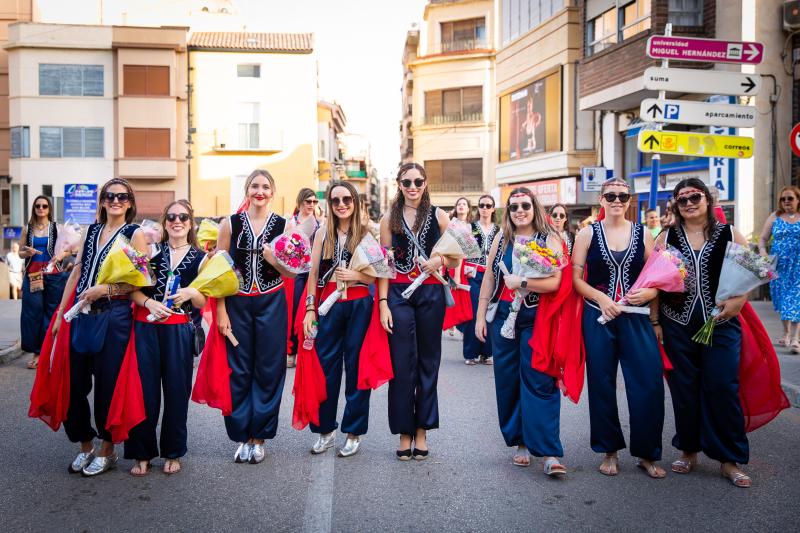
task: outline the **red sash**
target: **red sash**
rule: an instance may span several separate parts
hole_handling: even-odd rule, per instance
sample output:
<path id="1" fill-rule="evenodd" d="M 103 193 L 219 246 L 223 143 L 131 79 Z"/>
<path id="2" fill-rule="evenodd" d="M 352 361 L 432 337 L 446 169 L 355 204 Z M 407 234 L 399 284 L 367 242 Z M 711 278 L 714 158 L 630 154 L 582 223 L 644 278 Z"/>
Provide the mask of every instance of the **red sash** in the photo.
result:
<path id="1" fill-rule="evenodd" d="M 232 413 L 232 403 L 230 385 L 231 370 L 228 363 L 225 339 L 218 331 L 217 318 L 216 299 L 209 297 L 207 305 L 211 313 L 211 320 L 209 324 L 209 331 L 199 364 L 194 386 L 192 392 L 191 399 L 197 403 L 206 404 L 210 407 L 220 409 L 225 417 Z"/>
<path id="2" fill-rule="evenodd" d="M 179 313 L 170 314 L 166 319 L 152 322 L 148 321 L 147 317 L 150 313 L 149 309 L 136 305 L 134 312 L 134 320 L 136 321 L 150 324 L 161 325 L 186 324 L 190 322 L 189 314 Z"/>
<path id="3" fill-rule="evenodd" d="M 368 287 L 362 285 L 358 285 L 347 288 L 347 297 L 342 297 L 339 301 L 341 302 L 354 300 L 370 296 Z M 330 282 L 325 285 L 322 291 L 319 301 L 321 303 L 325 301 L 336 289 L 336 282 Z"/>
<path id="4" fill-rule="evenodd" d="M 299 306 L 295 318 L 295 330 L 298 340 L 298 345 L 294 382 L 292 392 L 294 396 L 294 403 L 292 417 L 292 427 L 298 430 L 302 430 L 310 423 L 319 426 L 319 407 L 327 398 L 326 380 L 316 350 L 316 342 L 309 350 L 302 345 L 305 337 L 303 326 L 305 315 L 305 306 Z"/>
<path id="5" fill-rule="evenodd" d="M 455 305 L 446 308 L 444 320 L 442 328 L 443 331 L 472 320 L 474 316 L 473 314 L 472 303 L 469 291 L 455 288 L 452 292 L 455 301 Z M 464 272 L 464 265 L 463 261 L 460 270 L 462 283 L 467 281 Z"/>
<path id="6" fill-rule="evenodd" d="M 139 372 L 135 341 L 135 328 L 132 324 L 128 343 L 112 397 L 105 428 L 111 433 L 112 442 L 117 443 L 123 442 L 128 439 L 130 430 L 146 419 L 141 379 Z"/>

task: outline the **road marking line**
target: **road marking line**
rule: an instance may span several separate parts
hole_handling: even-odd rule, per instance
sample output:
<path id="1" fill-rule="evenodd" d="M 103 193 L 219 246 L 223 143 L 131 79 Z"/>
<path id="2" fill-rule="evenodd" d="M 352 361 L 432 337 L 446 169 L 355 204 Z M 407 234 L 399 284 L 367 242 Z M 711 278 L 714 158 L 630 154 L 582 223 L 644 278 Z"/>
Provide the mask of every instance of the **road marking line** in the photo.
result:
<path id="1" fill-rule="evenodd" d="M 332 448 L 320 455 L 312 457 L 308 491 L 304 509 L 303 528 L 303 533 L 329 533 L 332 528 L 332 510 L 334 486 L 334 459 L 336 452 L 335 448 Z"/>

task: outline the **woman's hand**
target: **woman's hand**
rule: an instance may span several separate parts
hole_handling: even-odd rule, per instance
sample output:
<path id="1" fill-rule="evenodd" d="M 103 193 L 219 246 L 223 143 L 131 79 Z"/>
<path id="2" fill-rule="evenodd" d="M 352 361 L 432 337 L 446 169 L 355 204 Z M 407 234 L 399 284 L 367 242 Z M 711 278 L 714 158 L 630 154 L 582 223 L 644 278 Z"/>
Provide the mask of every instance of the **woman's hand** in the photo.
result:
<path id="1" fill-rule="evenodd" d="M 464 272 L 465 277 L 470 278 L 474 278 L 476 275 L 477 271 L 476 267 L 466 266 L 465 265 Z"/>
<path id="2" fill-rule="evenodd" d="M 334 272 L 335 280 L 338 282 L 353 282 L 360 281 L 360 273 L 357 271 L 341 267 L 337 267 Z"/>
<path id="3" fill-rule="evenodd" d="M 432 275 L 439 272 L 442 267 L 444 263 L 444 259 L 440 256 L 434 256 L 426 261 L 418 262 L 421 270 L 427 274 Z"/>
<path id="4" fill-rule="evenodd" d="M 740 311 L 747 301 L 747 295 L 732 297 L 724 301 L 717 306 L 720 312 L 714 319 L 716 321 L 733 318 L 739 315 Z"/>
<path id="5" fill-rule="evenodd" d="M 503 277 L 506 287 L 510 290 L 516 290 L 520 288 L 522 281 L 526 278 L 511 274 L 510 274 Z"/>
<path id="6" fill-rule="evenodd" d="M 475 335 L 478 340 L 482 343 L 486 342 L 487 329 L 486 325 L 486 321 L 484 317 L 478 317 L 475 321 Z"/>
<path id="7" fill-rule="evenodd" d="M 230 321 L 226 311 L 222 311 L 222 310 L 218 308 L 217 319 L 217 325 L 219 333 L 223 336 L 227 336 L 228 334 L 232 332 L 232 329 Z"/>
<path id="8" fill-rule="evenodd" d="M 63 310 L 59 309 L 56 314 L 55 321 L 54 319 L 51 331 L 53 338 L 57 336 L 62 320 L 63 314 Z"/>
<path id="9" fill-rule="evenodd" d="M 379 301 L 380 310 L 380 321 L 382 326 L 387 333 L 392 334 L 393 322 L 392 314 L 390 309 L 386 300 Z"/>
<path id="10" fill-rule="evenodd" d="M 26 246 L 21 246 L 19 255 L 23 258 L 27 258 L 31 257 L 35 255 L 41 255 L 42 252 L 32 247 Z"/>
<path id="11" fill-rule="evenodd" d="M 632 305 L 639 306 L 649 302 L 658 296 L 658 290 L 653 288 L 642 288 L 631 291 L 627 294 L 625 299 Z"/>
<path id="12" fill-rule="evenodd" d="M 654 332 L 657 339 L 660 344 L 663 344 L 663 330 L 661 326 L 659 325 L 653 325 Z"/>
<path id="13" fill-rule="evenodd" d="M 316 313 L 312 310 L 308 309 L 306 312 L 303 322 L 303 330 L 306 337 L 310 336 L 313 325 L 313 323 L 316 319 Z"/>
<path id="14" fill-rule="evenodd" d="M 192 287 L 186 287 L 177 289 L 176 294 L 173 298 L 173 305 L 177 307 L 181 307 L 184 303 L 189 302 L 194 298 L 199 297 L 200 295 L 199 291 Z"/>
<path id="15" fill-rule="evenodd" d="M 166 319 L 170 315 L 174 313 L 171 309 L 167 307 L 162 303 L 155 300 L 151 298 L 145 302 L 145 308 L 160 321 Z"/>
<path id="16" fill-rule="evenodd" d="M 274 267 L 277 265 L 277 261 L 272 251 L 271 247 L 267 244 L 263 244 L 262 249 L 262 255 L 265 261 Z"/>
<path id="17" fill-rule="evenodd" d="M 99 284 L 101 285 L 96 285 L 84 291 L 80 296 L 80 300 L 90 304 L 103 297 L 108 295 L 108 286 L 104 284 Z"/>
<path id="18" fill-rule="evenodd" d="M 620 306 L 605 294 L 602 294 L 595 300 L 600 308 L 602 316 L 609 320 L 613 319 L 619 316 L 622 312 Z"/>

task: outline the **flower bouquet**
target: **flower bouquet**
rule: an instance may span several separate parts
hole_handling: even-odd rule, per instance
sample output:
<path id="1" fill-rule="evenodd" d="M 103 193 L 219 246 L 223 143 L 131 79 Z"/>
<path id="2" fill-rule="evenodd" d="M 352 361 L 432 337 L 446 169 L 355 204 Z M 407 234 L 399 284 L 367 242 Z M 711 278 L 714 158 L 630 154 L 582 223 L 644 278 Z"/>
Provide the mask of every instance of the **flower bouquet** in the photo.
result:
<path id="1" fill-rule="evenodd" d="M 202 250 L 209 251 L 214 248 L 215 248 L 219 233 L 219 224 L 211 219 L 209 218 L 205 218 L 200 222 L 197 233 L 198 244 Z"/>
<path id="2" fill-rule="evenodd" d="M 668 292 L 684 292 L 684 280 L 687 275 L 684 256 L 675 248 L 668 245 L 664 247 L 659 246 L 654 249 L 629 291 L 645 288 L 653 288 Z M 623 296 L 618 302 L 623 312 L 643 314 L 649 314 L 649 307 L 629 306 L 627 296 Z M 606 324 L 609 320 L 601 316 L 596 320 L 601 324 Z"/>
<path id="3" fill-rule="evenodd" d="M 311 245 L 308 236 L 303 232 L 296 228 L 275 238 L 270 245 L 276 259 L 281 265 L 285 269 L 295 274 L 306 273 L 310 271 L 311 249 Z"/>
<path id="4" fill-rule="evenodd" d="M 238 293 L 242 280 L 241 275 L 235 267 L 232 259 L 227 251 L 218 251 L 202 264 L 199 272 L 195 279 L 190 283 L 189 287 L 197 289 L 200 293 L 207 297 L 220 298 L 234 295 Z"/>
<path id="5" fill-rule="evenodd" d="M 99 267 L 96 284 L 124 283 L 136 287 L 153 286 L 153 278 L 149 262 L 148 256 L 135 249 L 124 235 L 118 235 L 105 259 Z M 82 299 L 74 305 L 62 316 L 66 322 L 70 322 L 81 312 L 88 310 L 89 303 Z"/>
<path id="6" fill-rule="evenodd" d="M 146 239 L 149 244 L 157 243 L 161 241 L 162 233 L 162 229 L 159 223 L 149 219 L 145 219 L 140 223 L 140 228 L 144 234 Z"/>
<path id="7" fill-rule="evenodd" d="M 396 276 L 396 271 L 390 263 L 388 251 L 382 247 L 371 233 L 366 233 L 356 248 L 353 256 L 350 261 L 349 268 L 373 277 L 391 279 Z M 346 285 L 340 287 L 329 296 L 325 300 L 319 307 L 318 312 L 320 316 L 325 316 L 336 302 L 346 295 Z"/>
<path id="8" fill-rule="evenodd" d="M 764 257 L 734 242 L 728 242 L 720 274 L 715 300 L 717 305 L 730 298 L 743 295 L 761 285 L 778 278 L 776 270 L 777 257 Z M 716 322 L 715 318 L 720 312 L 719 308 L 715 308 L 706 322 L 692 338 L 695 342 L 706 345 L 711 345 L 714 329 Z"/>
<path id="9" fill-rule="evenodd" d="M 454 219 L 449 223 L 447 229 L 434 246 L 430 257 L 439 256 L 449 259 L 477 259 L 481 257 L 482 253 L 481 249 L 469 226 L 458 220 Z M 401 293 L 407 300 L 421 284 L 428 278 L 429 274 L 423 272 Z M 438 280 L 449 289 L 449 282 L 439 275 L 435 275 Z"/>
<path id="10" fill-rule="evenodd" d="M 76 223 L 68 221 L 58 228 L 58 235 L 55 242 L 54 251 L 57 256 L 66 252 L 70 252 L 80 244 L 82 233 L 81 226 Z M 45 268 L 46 273 L 54 272 L 58 268 L 56 264 L 56 259 L 53 257 Z"/>
<path id="11" fill-rule="evenodd" d="M 563 253 L 555 252 L 547 247 L 540 246 L 533 238 L 517 237 L 513 245 L 512 254 L 512 271 L 514 275 L 526 278 L 548 278 L 567 266 L 568 261 Z M 508 339 L 515 339 L 515 324 L 523 299 L 530 291 L 526 289 L 516 289 L 510 312 L 501 328 L 501 336 Z M 510 275 L 505 264 L 501 260 L 500 267 L 505 275 Z"/>

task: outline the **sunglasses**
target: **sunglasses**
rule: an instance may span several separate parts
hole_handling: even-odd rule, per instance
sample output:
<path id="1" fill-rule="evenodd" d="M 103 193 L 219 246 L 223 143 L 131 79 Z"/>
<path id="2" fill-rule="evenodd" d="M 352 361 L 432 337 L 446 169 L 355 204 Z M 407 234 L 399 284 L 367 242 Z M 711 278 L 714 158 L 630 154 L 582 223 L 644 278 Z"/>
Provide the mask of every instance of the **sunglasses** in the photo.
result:
<path id="1" fill-rule="evenodd" d="M 340 204 L 346 207 L 350 207 L 353 203 L 353 196 L 344 196 L 342 197 L 331 197 L 330 201 L 333 207 L 338 207 Z"/>
<path id="2" fill-rule="evenodd" d="M 172 223 L 177 219 L 181 222 L 186 222 L 190 219 L 190 215 L 186 213 L 182 213 L 178 214 L 174 213 L 166 214 L 166 221 Z"/>
<path id="3" fill-rule="evenodd" d="M 407 178 L 400 180 L 401 186 L 406 189 L 410 188 L 413 183 L 416 188 L 420 188 L 425 184 L 425 180 L 421 178 L 417 178 L 413 180 Z"/>
<path id="4" fill-rule="evenodd" d="M 791 202 L 796 200 L 797 199 L 793 196 L 789 196 L 785 197 L 781 197 L 779 198 L 780 202 Z"/>
<path id="5" fill-rule="evenodd" d="M 686 207 L 690 203 L 694 205 L 698 205 L 705 196 L 701 193 L 694 193 L 689 195 L 680 197 L 676 199 L 676 203 L 681 207 Z"/>
<path id="6" fill-rule="evenodd" d="M 602 196 L 608 203 L 612 203 L 618 200 L 622 203 L 626 203 L 630 200 L 631 196 L 629 193 L 606 193 Z"/>
<path id="7" fill-rule="evenodd" d="M 512 213 L 516 212 L 520 208 L 524 211 L 530 211 L 533 207 L 531 203 L 527 202 L 520 203 L 512 203 L 508 204 L 508 208 Z"/>
<path id="8" fill-rule="evenodd" d="M 494 208 L 494 206 L 493 204 L 485 203 L 479 203 L 478 206 L 481 209 L 490 209 Z"/>
<path id="9" fill-rule="evenodd" d="M 567 217 L 567 215 L 566 214 L 558 213 L 553 213 L 552 215 L 551 213 L 551 218 L 556 219 L 566 219 Z"/>
<path id="10" fill-rule="evenodd" d="M 308 205 L 315 205 L 319 203 L 319 200 L 315 198 L 308 198 L 304 200 L 304 203 Z"/>
<path id="11" fill-rule="evenodd" d="M 49 205 L 47 204 L 35 204 L 34 207 L 36 209 L 49 209 Z"/>
<path id="12" fill-rule="evenodd" d="M 118 202 L 123 203 L 128 202 L 130 198 L 130 193 L 119 193 L 105 192 L 102 197 L 103 200 L 109 203 L 113 203 L 116 199 Z"/>

